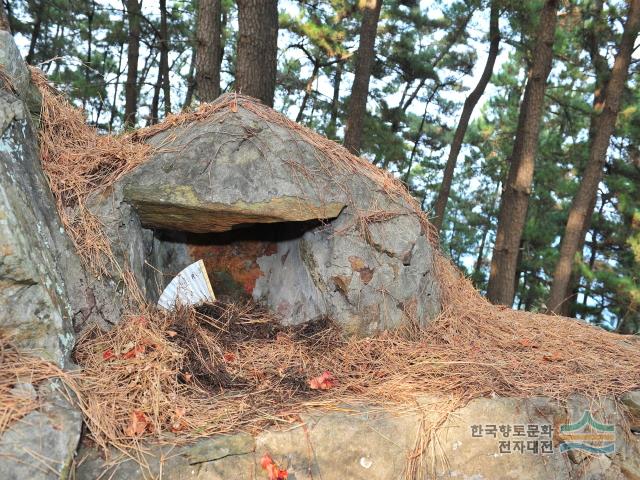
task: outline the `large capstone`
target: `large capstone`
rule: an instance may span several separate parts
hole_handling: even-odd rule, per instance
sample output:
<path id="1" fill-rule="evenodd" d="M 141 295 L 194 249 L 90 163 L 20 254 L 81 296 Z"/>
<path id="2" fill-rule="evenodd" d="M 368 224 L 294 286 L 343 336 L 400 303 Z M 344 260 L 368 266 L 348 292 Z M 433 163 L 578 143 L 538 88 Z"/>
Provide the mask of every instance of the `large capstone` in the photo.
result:
<path id="1" fill-rule="evenodd" d="M 420 217 L 405 196 L 389 193 L 382 182 L 369 169 L 338 146 L 316 141 L 317 137 L 249 99 L 224 96 L 214 106 L 215 113 L 201 119 L 167 128 L 148 139 L 155 151 L 150 160 L 120 180 L 107 197 L 100 200 L 95 208 L 105 218 L 123 218 L 103 210 L 118 208 L 122 201 L 133 208 L 143 227 L 154 230 L 154 241 L 148 244 L 148 263 L 164 275 L 147 280 L 148 293 L 154 284 L 164 286 L 171 277 L 194 260 L 204 259 L 216 290 L 234 297 L 249 296 L 275 310 L 288 325 L 329 317 L 335 320 L 350 334 L 365 335 L 411 323 L 425 324 L 440 311 L 439 291 L 434 271 L 434 248 L 427 239 Z"/>

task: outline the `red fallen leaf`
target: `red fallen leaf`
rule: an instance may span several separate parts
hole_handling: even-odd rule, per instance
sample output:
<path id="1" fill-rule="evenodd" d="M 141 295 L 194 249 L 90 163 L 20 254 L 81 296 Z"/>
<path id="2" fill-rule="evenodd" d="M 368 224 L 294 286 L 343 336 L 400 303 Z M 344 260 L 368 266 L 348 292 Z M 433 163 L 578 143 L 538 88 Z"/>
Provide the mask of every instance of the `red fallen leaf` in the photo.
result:
<path id="1" fill-rule="evenodd" d="M 272 459 L 268 453 L 265 453 L 261 459 L 261 468 L 263 469 L 267 469 L 268 466 L 273 464 L 273 460 Z"/>
<path id="2" fill-rule="evenodd" d="M 186 423 L 182 420 L 175 422 L 171 424 L 170 431 L 173 433 L 178 433 L 186 429 L 187 427 Z"/>
<path id="3" fill-rule="evenodd" d="M 142 434 L 150 427 L 150 423 L 146 416 L 144 412 L 140 410 L 134 410 L 131 414 L 131 422 L 129 426 L 125 429 L 125 435 L 130 436 L 137 436 Z"/>
<path id="4" fill-rule="evenodd" d="M 563 358 L 560 353 L 556 351 L 557 352 L 553 352 L 550 354 L 545 354 L 543 357 L 544 360 L 551 362 L 555 362 L 563 360 Z"/>
<path id="5" fill-rule="evenodd" d="M 167 330 L 166 332 L 167 336 L 171 337 L 172 338 L 176 336 L 177 336 L 177 332 L 172 330 Z"/>
<path id="6" fill-rule="evenodd" d="M 269 480 L 287 480 L 288 478 L 288 471 L 285 469 L 280 469 L 276 466 L 275 465 L 271 465 L 271 466 L 267 471 L 267 472 L 269 476 Z"/>
<path id="7" fill-rule="evenodd" d="M 140 325 L 145 326 L 148 324 L 148 320 L 146 316 L 142 315 L 138 316 L 132 317 L 132 322 L 136 323 Z"/>
<path id="8" fill-rule="evenodd" d="M 116 356 L 113 351 L 112 349 L 108 349 L 104 351 L 102 356 L 104 361 L 108 361 L 114 359 Z"/>
<path id="9" fill-rule="evenodd" d="M 271 458 L 268 453 L 265 453 L 261 460 L 261 466 L 263 470 L 266 470 L 269 480 L 286 480 L 288 477 L 288 471 L 285 469 L 280 469 L 275 462 Z"/>
<path id="10" fill-rule="evenodd" d="M 146 348 L 144 344 L 139 344 L 134 347 L 127 352 L 121 357 L 124 359 L 128 359 L 137 358 L 139 354 L 143 354 L 144 353 Z"/>
<path id="11" fill-rule="evenodd" d="M 187 426 L 187 425 L 183 418 L 186 413 L 186 408 L 182 407 L 176 407 L 175 412 L 171 419 L 172 422 L 170 430 L 175 433 L 184 430 Z"/>
<path id="12" fill-rule="evenodd" d="M 232 363 L 236 361 L 236 355 L 232 352 L 225 352 L 223 355 L 223 360 L 228 363 Z"/>
<path id="13" fill-rule="evenodd" d="M 532 340 L 528 338 L 521 338 L 523 339 L 519 339 L 518 342 L 521 346 L 526 347 L 536 347 L 536 346 Z"/>
<path id="14" fill-rule="evenodd" d="M 312 378 L 308 381 L 310 389 L 315 389 L 326 390 L 331 388 L 335 385 L 334 378 L 331 372 L 325 371 L 323 374 L 317 377 Z"/>

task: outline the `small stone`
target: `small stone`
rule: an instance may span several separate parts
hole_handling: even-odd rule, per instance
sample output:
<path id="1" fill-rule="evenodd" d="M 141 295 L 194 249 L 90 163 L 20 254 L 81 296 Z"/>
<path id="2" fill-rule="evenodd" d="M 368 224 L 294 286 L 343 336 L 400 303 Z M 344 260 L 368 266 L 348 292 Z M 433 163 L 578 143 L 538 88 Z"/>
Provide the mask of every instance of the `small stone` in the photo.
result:
<path id="1" fill-rule="evenodd" d="M 638 424 L 640 424 L 640 390 L 629 392 L 623 395 L 621 398 L 622 403 L 629 409 L 629 413 L 635 418 Z"/>

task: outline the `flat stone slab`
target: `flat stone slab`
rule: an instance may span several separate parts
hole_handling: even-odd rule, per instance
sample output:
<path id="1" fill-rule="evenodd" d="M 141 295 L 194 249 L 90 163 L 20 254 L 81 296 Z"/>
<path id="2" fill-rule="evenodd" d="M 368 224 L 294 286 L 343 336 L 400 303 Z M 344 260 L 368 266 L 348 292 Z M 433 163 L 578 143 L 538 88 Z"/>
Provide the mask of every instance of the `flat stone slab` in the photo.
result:
<path id="1" fill-rule="evenodd" d="M 577 395 L 563 405 L 547 398 L 484 398 L 475 400 L 452 413 L 438 431 L 434 466 L 432 449 L 425 453 L 423 464 L 418 467 L 424 478 L 447 479 L 584 479 L 637 479 L 640 474 L 640 438 L 631 434 L 615 403 L 606 399 L 595 403 Z M 260 466 L 260 458 L 267 452 L 295 480 L 341 480 L 348 479 L 377 480 L 402 478 L 408 459 L 416 455 L 422 430 L 421 423 L 433 421 L 444 405 L 437 397 L 421 400 L 420 406 L 413 409 L 393 411 L 370 407 L 344 407 L 334 412 L 312 411 L 302 416 L 302 422 L 283 428 L 268 430 L 254 437 L 241 434 L 204 439 L 192 445 L 152 447 L 146 459 L 151 474 L 173 479 L 229 479 L 268 478 Z M 609 453 L 588 453 L 576 448 L 566 450 L 568 434 L 562 427 L 580 419 L 587 411 L 598 421 L 613 427 L 612 441 L 613 451 Z M 93 479 L 105 471 L 105 464 L 98 451 L 85 449 L 80 452 L 76 479 Z M 143 478 L 143 469 L 133 461 L 128 460 L 106 469 L 105 478 L 120 479 Z"/>
<path id="2" fill-rule="evenodd" d="M 298 197 L 289 196 L 277 197 L 261 202 L 249 202 L 241 200 L 228 204 L 201 199 L 191 185 L 182 185 L 151 187 L 143 187 L 130 184 L 124 188 L 124 198 L 136 208 L 142 225 L 146 227 L 171 229 L 196 233 L 225 232 L 243 225 L 266 223 L 289 222 L 295 221 L 300 222 L 318 219 L 332 219 L 337 217 L 345 206 L 341 202 L 317 203 Z"/>

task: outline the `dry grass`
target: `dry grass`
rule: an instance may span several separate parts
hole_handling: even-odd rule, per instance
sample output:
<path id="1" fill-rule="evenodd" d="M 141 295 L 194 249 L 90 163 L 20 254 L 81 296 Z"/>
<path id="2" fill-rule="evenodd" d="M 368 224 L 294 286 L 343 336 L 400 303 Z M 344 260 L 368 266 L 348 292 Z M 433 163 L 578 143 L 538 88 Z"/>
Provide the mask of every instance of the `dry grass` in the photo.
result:
<path id="1" fill-rule="evenodd" d="M 162 439 L 172 432 L 180 436 L 170 440 L 178 442 L 215 434 L 241 430 L 254 431 L 268 423 L 287 421 L 304 407 L 302 400 L 313 400 L 306 381 L 308 372 L 321 368 L 322 355 L 336 347 L 327 337 L 336 335 L 331 327 L 318 330 L 282 327 L 270 314 L 252 305 L 214 304 L 199 312 L 191 309 L 183 309 L 171 314 L 150 309 L 143 314 L 129 317 L 110 332 L 89 331 L 79 341 L 75 353 L 76 360 L 84 368 L 76 380 L 81 401 L 88 425 L 96 442 L 103 447 L 110 445 L 126 448 L 143 436 L 151 435 Z M 141 410 L 149 425 L 134 436 L 130 430 L 133 410 Z"/>

